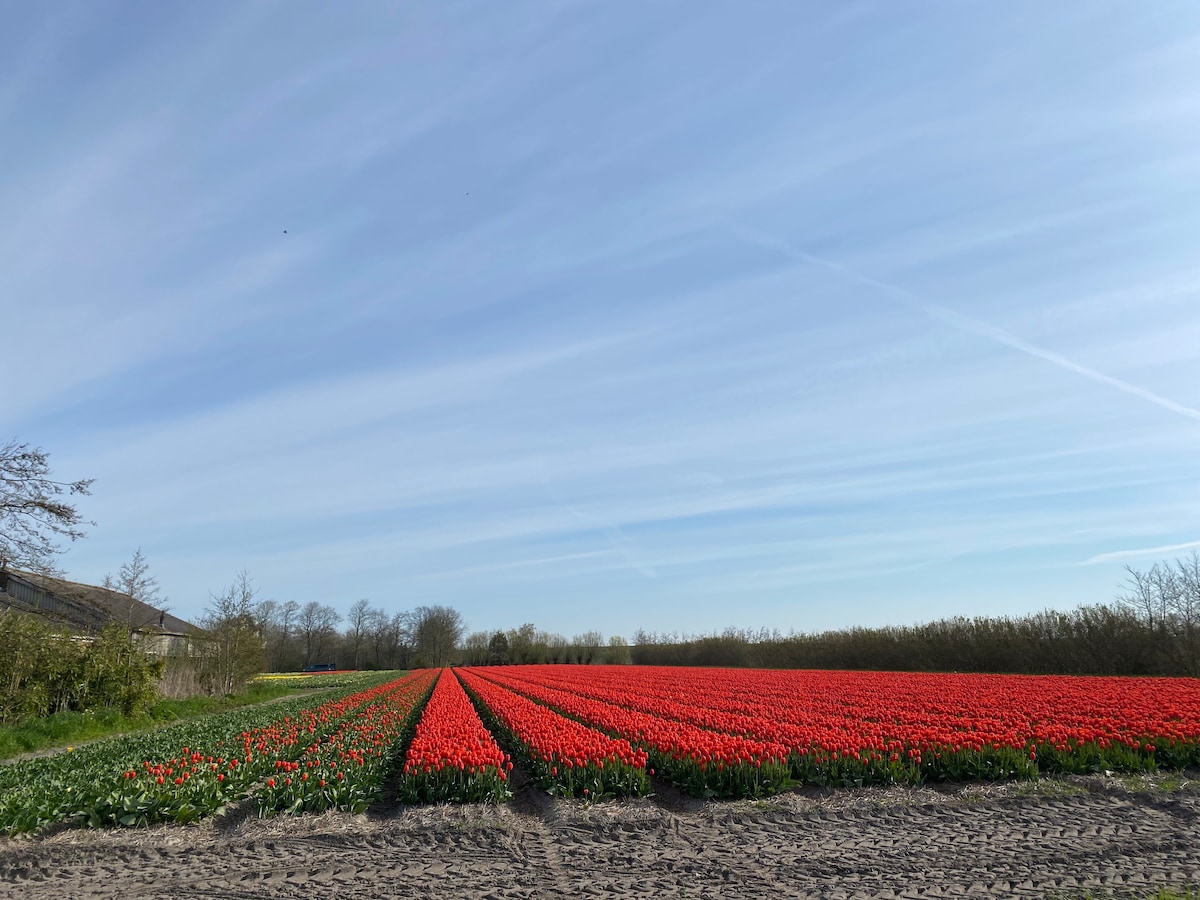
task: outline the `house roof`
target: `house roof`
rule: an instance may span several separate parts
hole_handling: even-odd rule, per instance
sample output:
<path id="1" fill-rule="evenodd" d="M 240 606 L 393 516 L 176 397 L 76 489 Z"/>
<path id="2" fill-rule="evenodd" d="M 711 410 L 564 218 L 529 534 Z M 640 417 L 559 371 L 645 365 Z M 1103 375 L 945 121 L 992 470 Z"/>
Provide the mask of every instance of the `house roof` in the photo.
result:
<path id="1" fill-rule="evenodd" d="M 163 610 L 137 600 L 122 592 L 98 586 L 82 584 L 54 577 L 24 572 L 12 572 L 11 574 L 29 582 L 56 596 L 69 599 L 98 610 L 110 621 L 125 624 L 138 631 L 183 635 L 200 632 L 200 628 Z"/>

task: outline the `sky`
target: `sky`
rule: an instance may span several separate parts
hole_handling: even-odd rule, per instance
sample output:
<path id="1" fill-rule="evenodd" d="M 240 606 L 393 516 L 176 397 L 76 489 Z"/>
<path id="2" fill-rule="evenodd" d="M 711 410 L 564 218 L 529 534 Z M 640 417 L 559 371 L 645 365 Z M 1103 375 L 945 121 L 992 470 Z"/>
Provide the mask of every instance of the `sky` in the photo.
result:
<path id="1" fill-rule="evenodd" d="M 0 435 L 44 448 L 57 478 L 96 480 L 78 507 L 95 525 L 59 559 L 69 578 L 95 584 L 141 549 L 174 614 L 193 619 L 245 568 L 264 599 L 401 609 L 448 604 L 476 631 L 534 624 L 553 633 L 706 633 L 730 627 L 805 632 L 1111 603 L 1126 573 L 1200 547 L 1200 3 L 1181 2 L 574 2 L 98 2 L 0 3 L 0 327 L 7 353 L 0 385 Z"/>

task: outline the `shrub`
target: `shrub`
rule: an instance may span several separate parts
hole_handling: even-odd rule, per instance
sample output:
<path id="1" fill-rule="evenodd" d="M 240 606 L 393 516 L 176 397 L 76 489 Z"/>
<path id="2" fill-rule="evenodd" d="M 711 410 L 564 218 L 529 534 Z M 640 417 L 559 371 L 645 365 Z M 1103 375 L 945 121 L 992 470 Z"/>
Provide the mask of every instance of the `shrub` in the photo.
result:
<path id="1" fill-rule="evenodd" d="M 131 641 L 127 629 L 119 625 L 110 626 L 92 638 L 74 636 L 64 629 L 58 629 L 38 617 L 7 610 L 0 613 L 0 723 L 11 723 L 22 719 L 43 717 L 66 711 L 81 712 L 98 707 L 111 707 L 128 716 L 144 713 L 158 698 L 156 682 L 162 670 L 162 663 L 150 659 Z"/>

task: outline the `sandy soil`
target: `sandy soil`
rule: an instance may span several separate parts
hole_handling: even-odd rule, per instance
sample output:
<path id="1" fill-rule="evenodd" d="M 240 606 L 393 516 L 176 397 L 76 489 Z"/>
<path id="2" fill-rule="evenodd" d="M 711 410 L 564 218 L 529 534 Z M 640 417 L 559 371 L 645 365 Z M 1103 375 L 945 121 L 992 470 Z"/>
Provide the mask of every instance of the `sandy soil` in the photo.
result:
<path id="1" fill-rule="evenodd" d="M 32 839 L 0 840 L 0 897 L 39 898 L 399 897 L 408 898 L 667 897 L 671 898 L 1077 896 L 1087 888 L 1106 896 L 1145 895 L 1149 886 L 1200 884 L 1200 786 L 1189 775 L 1137 780 L 1097 777 L 992 786 L 799 792 L 759 802 L 704 803 L 683 797 L 664 784 L 652 799 L 587 805 L 552 800 L 524 785 L 509 805 L 382 809 L 363 817 L 340 814 L 262 821 L 237 814 L 198 826 L 91 832 L 68 830 Z"/>

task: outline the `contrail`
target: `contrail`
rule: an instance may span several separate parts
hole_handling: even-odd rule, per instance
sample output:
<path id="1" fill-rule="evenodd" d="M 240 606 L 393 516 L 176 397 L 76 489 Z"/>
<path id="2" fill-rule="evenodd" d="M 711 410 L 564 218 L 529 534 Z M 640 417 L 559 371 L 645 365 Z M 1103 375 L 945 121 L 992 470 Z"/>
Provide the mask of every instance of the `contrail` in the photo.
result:
<path id="1" fill-rule="evenodd" d="M 1104 553 L 1091 557 L 1085 561 L 1082 565 L 1090 565 L 1124 559 L 1148 556 L 1160 556 L 1164 554 L 1186 549 L 1200 548 L 1200 540 L 1183 543 L 1157 547 L 1116 551 Z"/>
<path id="2" fill-rule="evenodd" d="M 1200 410 L 1178 403 L 1146 389 L 1098 371 L 1019 338 L 998 327 L 925 299 L 904 288 L 866 276 L 845 266 L 798 249 L 780 239 L 738 223 L 730 223 L 730 227 L 742 238 L 765 248 L 776 250 L 793 259 L 833 271 L 852 281 L 878 289 L 904 305 L 958 329 L 990 340 L 1117 390 L 1142 399 L 1159 407 L 1199 422 Z"/>

